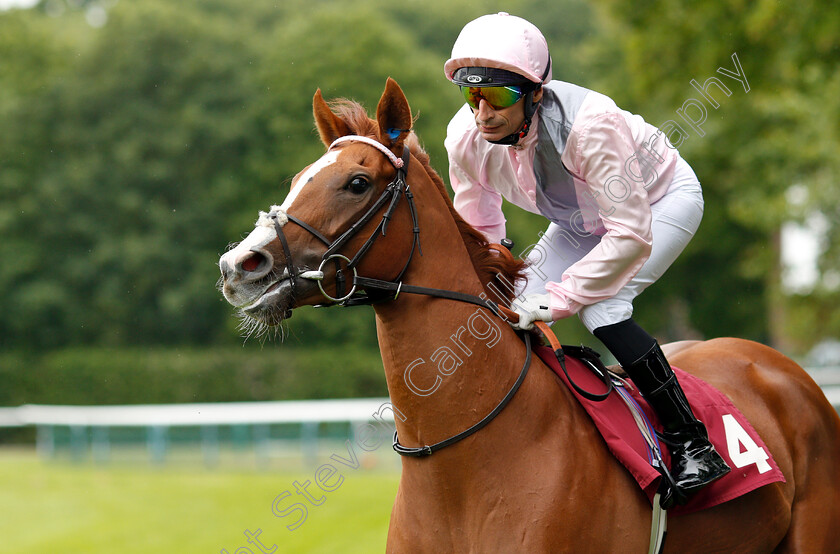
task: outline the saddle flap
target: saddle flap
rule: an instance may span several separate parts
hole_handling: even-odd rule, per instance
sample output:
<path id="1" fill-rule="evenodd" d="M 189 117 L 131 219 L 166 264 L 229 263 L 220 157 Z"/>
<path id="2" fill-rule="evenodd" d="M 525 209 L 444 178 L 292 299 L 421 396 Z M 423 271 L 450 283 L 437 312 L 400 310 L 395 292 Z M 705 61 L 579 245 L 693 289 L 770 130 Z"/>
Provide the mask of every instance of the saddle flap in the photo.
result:
<path id="1" fill-rule="evenodd" d="M 763 440 L 742 414 L 723 393 L 698 378 L 679 369 L 673 368 L 697 417 L 706 425 L 711 442 L 734 471 L 699 491 L 685 506 L 675 506 L 668 511 L 675 515 L 694 512 L 720 504 L 771 483 L 785 481 L 782 473 Z M 534 351 L 560 378 L 570 389 L 587 412 L 604 438 L 611 452 L 631 474 L 652 502 L 662 477 L 656 467 L 656 455 L 648 445 L 625 402 L 615 391 L 602 402 L 593 402 L 578 394 L 570 384 L 550 348 L 538 347 Z M 589 369 L 589 364 L 595 364 L 607 371 L 597 354 L 587 347 L 563 347 L 566 354 L 566 368 L 571 378 L 583 389 L 597 391 L 604 390 L 603 382 Z M 628 383 L 618 387 L 625 396 L 637 404 L 648 424 L 658 431 L 663 430 L 653 411 L 638 391 Z M 663 463 L 670 465 L 670 457 L 665 446 L 660 443 Z"/>

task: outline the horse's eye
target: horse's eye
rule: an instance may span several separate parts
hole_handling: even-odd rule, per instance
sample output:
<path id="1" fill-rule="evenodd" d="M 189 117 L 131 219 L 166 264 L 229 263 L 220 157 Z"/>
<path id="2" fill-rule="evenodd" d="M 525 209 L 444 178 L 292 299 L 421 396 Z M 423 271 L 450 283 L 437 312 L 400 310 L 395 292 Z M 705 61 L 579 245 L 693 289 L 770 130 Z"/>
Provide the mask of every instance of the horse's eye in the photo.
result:
<path id="1" fill-rule="evenodd" d="M 361 177 L 354 177 L 346 186 L 345 188 L 354 194 L 362 194 L 368 190 L 370 186 L 370 184 L 365 178 Z"/>

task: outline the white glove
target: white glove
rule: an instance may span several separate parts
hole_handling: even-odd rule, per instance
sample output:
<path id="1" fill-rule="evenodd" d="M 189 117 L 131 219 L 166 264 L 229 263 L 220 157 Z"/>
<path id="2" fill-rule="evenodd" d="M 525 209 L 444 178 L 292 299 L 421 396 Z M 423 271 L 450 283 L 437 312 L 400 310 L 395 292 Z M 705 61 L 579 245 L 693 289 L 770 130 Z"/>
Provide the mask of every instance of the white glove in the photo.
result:
<path id="1" fill-rule="evenodd" d="M 548 293 L 542 294 L 531 294 L 521 299 L 515 299 L 511 308 L 519 315 L 519 322 L 511 322 L 511 326 L 515 329 L 524 330 L 529 330 L 534 327 L 533 322 L 538 321 L 553 322 L 549 305 L 550 297 Z"/>

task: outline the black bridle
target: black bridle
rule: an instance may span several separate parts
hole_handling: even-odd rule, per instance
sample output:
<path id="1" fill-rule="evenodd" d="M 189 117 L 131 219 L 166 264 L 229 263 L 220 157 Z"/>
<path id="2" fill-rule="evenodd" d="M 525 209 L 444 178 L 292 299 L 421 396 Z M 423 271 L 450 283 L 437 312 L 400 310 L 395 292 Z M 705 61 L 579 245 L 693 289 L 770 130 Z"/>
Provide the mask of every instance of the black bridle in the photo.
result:
<path id="1" fill-rule="evenodd" d="M 274 227 L 284 252 L 287 268 L 293 291 L 298 277 L 316 281 L 322 294 L 330 301 L 342 305 L 355 305 L 368 304 L 374 301 L 369 295 L 358 292 L 357 288 L 364 287 L 366 291 L 377 287 L 358 275 L 356 268 L 378 237 L 386 235 L 388 225 L 392 218 L 401 198 L 405 197 L 413 223 L 413 238 L 411 250 L 403 267 L 393 282 L 399 283 L 407 270 L 416 250 L 422 254 L 419 235 L 420 231 L 414 197 L 405 179 L 410 158 L 409 148 L 405 145 L 402 158 L 398 158 L 381 144 L 370 138 L 350 135 L 336 140 L 330 147 L 342 142 L 357 141 L 372 145 L 387 155 L 396 169 L 396 175 L 369 209 L 349 228 L 332 242 L 316 229 L 291 214 L 285 213 L 286 218 L 307 231 L 327 246 L 317 271 L 297 272 L 292 259 L 291 252 L 276 210 L 268 214 L 274 222 Z M 351 259 L 338 253 L 385 205 L 387 207 L 378 225 L 365 242 Z M 336 269 L 336 297 L 330 296 L 324 289 L 322 283 L 324 275 L 323 268 L 330 259 L 334 261 Z M 341 260 L 347 261 L 346 270 L 352 271 L 353 275 L 351 290 L 345 294 L 346 280 L 341 265 Z"/>
<path id="2" fill-rule="evenodd" d="M 333 303 L 345 306 L 366 304 L 396 299 L 400 293 L 419 294 L 474 304 L 488 309 L 503 320 L 508 321 L 500 306 L 488 298 L 448 290 L 402 284 L 402 279 L 416 251 L 422 252 L 420 245 L 418 218 L 413 196 L 405 179 L 410 156 L 409 148 L 405 145 L 402 158 L 398 158 L 383 145 L 369 138 L 351 135 L 339 138 L 327 150 L 341 142 L 356 141 L 371 145 L 387 156 L 397 170 L 394 180 L 388 184 L 376 202 L 348 229 L 332 242 L 316 229 L 294 216 L 284 212 L 286 218 L 307 231 L 327 246 L 317 271 L 297 271 L 292 261 L 291 252 L 280 222 L 280 213 L 273 211 L 268 214 L 274 222 L 274 227 L 284 252 L 289 278 L 294 291 L 297 278 L 315 280 L 324 296 Z M 402 269 L 394 280 L 388 281 L 359 276 L 356 267 L 380 235 L 384 236 L 401 197 L 405 197 L 413 222 L 413 239 L 410 253 Z M 432 445 L 414 448 L 401 445 L 395 430 L 393 441 L 393 449 L 402 456 L 424 457 L 470 436 L 490 423 L 507 405 L 519 389 L 526 376 L 531 363 L 532 353 L 530 333 L 525 332 L 521 334 L 526 346 L 526 359 L 518 377 L 506 395 L 488 415 L 465 431 Z M 384 206 L 388 206 L 377 227 L 351 259 L 338 253 Z M 324 265 L 332 259 L 336 266 L 336 297 L 329 296 L 322 286 Z M 347 261 L 346 269 L 353 272 L 352 288 L 345 295 L 346 282 L 339 260 Z M 563 351 L 561 347 L 554 352 L 565 372 L 565 364 Z M 361 293 L 356 289 L 364 289 L 365 293 Z"/>
<path id="3" fill-rule="evenodd" d="M 272 211 L 268 215 L 274 222 L 274 227 L 286 257 L 286 267 L 294 290 L 297 277 L 317 281 L 322 294 L 333 303 L 344 306 L 359 305 L 396 299 L 400 293 L 422 294 L 475 304 L 489 309 L 500 318 L 507 320 L 499 306 L 491 300 L 477 296 L 443 289 L 405 285 L 402 279 L 416 251 L 423 255 L 420 243 L 420 233 L 414 197 L 406 181 L 406 175 L 410 157 L 409 147 L 405 145 L 402 158 L 398 158 L 382 144 L 367 137 L 351 135 L 339 138 L 330 145 L 329 150 L 339 143 L 357 141 L 373 146 L 387 156 L 397 170 L 396 175 L 372 206 L 349 228 L 337 238 L 332 241 L 310 225 L 287 212 Z M 413 237 L 411 250 L 403 267 L 395 279 L 389 281 L 359 276 L 356 267 L 380 235 L 384 236 L 400 200 L 404 196 L 408 205 L 413 225 Z M 280 223 L 281 215 L 310 233 L 327 246 L 317 271 L 296 271 L 287 239 L 282 229 L 285 223 Z M 387 204 L 386 210 L 376 228 L 351 259 L 337 253 Z M 335 260 L 337 269 L 337 297 L 330 296 L 322 286 L 324 265 L 331 260 Z M 343 294 L 345 279 L 338 260 L 347 260 L 346 269 L 353 271 L 352 287 L 349 293 Z M 372 290 L 376 293 L 374 299 L 369 295 Z M 367 294 L 360 293 L 357 289 L 363 289 Z"/>

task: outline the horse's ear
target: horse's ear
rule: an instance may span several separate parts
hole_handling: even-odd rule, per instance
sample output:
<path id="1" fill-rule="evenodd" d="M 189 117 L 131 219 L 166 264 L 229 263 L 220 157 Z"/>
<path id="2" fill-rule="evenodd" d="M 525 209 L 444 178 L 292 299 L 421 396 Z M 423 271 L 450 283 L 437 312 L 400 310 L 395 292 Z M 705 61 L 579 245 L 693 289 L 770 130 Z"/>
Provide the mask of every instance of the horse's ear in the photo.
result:
<path id="1" fill-rule="evenodd" d="M 403 92 L 397 83 L 389 77 L 384 91 L 377 108 L 377 120 L 379 127 L 380 142 L 399 155 L 402 155 L 402 147 L 404 142 L 411 130 L 412 118 L 408 102 Z"/>
<path id="2" fill-rule="evenodd" d="M 339 137 L 351 134 L 348 125 L 331 110 L 323 97 L 319 88 L 315 94 L 313 100 L 313 112 L 317 128 L 322 142 L 328 147 Z"/>

